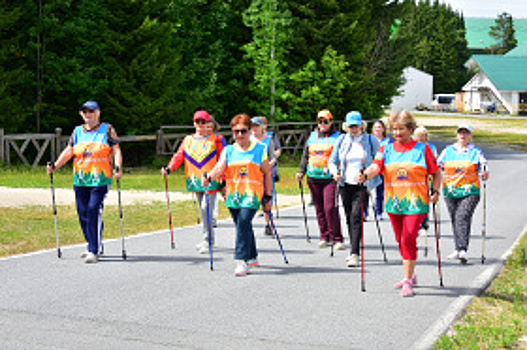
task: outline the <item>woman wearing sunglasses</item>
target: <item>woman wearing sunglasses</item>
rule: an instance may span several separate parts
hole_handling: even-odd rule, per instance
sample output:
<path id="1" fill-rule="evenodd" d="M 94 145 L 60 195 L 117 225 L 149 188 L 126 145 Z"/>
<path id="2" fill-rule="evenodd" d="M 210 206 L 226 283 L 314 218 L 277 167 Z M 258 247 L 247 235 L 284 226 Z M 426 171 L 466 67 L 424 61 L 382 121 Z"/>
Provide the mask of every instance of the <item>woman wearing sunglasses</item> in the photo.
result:
<path id="1" fill-rule="evenodd" d="M 216 165 L 207 177 L 201 179 L 202 186 L 206 187 L 221 177 L 224 172 L 226 176 L 227 192 L 226 206 L 228 207 L 236 227 L 235 257 L 236 263 L 235 276 L 245 276 L 252 267 L 258 266 L 256 242 L 252 224 L 252 220 L 262 204 L 264 211 L 269 211 L 271 207 L 271 190 L 272 186 L 271 171 L 271 166 L 267 157 L 267 151 L 265 145 L 250 138 L 251 118 L 245 114 L 237 114 L 230 123 L 235 143 L 226 147 Z"/>
<path id="2" fill-rule="evenodd" d="M 338 250 L 344 249 L 341 231 L 339 214 L 335 208 L 336 183 L 333 178 L 328 168 L 328 162 L 336 141 L 340 134 L 334 126 L 333 121 L 333 116 L 329 110 L 321 110 L 317 116 L 318 126 L 316 130 L 312 132 L 305 146 L 301 160 L 300 169 L 296 176 L 299 183 L 307 173 L 307 182 L 311 192 L 315 209 L 320 232 L 320 240 L 318 246 L 322 248 L 327 246 L 329 241 L 335 243 L 334 248 Z"/>
<path id="3" fill-rule="evenodd" d="M 195 192 L 197 199 L 200 204 L 202 221 L 203 225 L 202 231 L 203 233 L 201 242 L 198 243 L 196 247 L 200 254 L 204 254 L 208 252 L 208 237 L 207 214 L 207 207 L 205 197 L 205 187 L 202 186 L 200 180 L 204 172 L 210 172 L 217 162 L 223 149 L 223 144 L 221 139 L 214 134 L 209 133 L 208 123 L 210 122 L 210 118 L 209 113 L 203 110 L 199 110 L 195 112 L 193 119 L 196 132 L 192 135 L 186 136 L 178 149 L 167 166 L 161 169 L 163 176 L 175 171 L 184 162 L 185 173 L 187 189 L 190 192 Z M 220 189 L 220 182 L 214 180 L 206 190 L 209 194 L 210 204 L 210 213 L 214 212 L 214 208 L 217 202 L 216 199 L 217 193 Z M 212 228 L 211 243 L 214 244 L 214 231 Z"/>

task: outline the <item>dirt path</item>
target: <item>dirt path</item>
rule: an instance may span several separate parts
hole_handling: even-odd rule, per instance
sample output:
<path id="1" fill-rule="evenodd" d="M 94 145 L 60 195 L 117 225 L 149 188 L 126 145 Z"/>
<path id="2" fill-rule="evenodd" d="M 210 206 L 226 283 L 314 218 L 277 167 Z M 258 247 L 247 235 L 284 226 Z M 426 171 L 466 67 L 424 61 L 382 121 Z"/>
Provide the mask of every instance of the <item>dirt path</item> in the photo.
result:
<path id="1" fill-rule="evenodd" d="M 33 205 L 38 205 L 51 206 L 51 193 L 50 189 L 25 188 L 12 188 L 0 186 L 0 207 L 19 207 Z M 122 200 L 124 205 L 131 205 L 141 203 L 149 203 L 157 201 L 166 201 L 165 192 L 144 191 L 134 190 L 122 190 Z M 56 197 L 57 205 L 69 205 L 75 202 L 74 192 L 70 189 L 56 189 Z M 300 203 L 298 196 L 279 195 L 279 205 L 295 205 Z M 192 200 L 191 193 L 171 192 L 169 194 L 171 201 Z M 118 201 L 117 190 L 111 190 L 105 200 L 105 204 L 110 205 L 117 205 Z"/>

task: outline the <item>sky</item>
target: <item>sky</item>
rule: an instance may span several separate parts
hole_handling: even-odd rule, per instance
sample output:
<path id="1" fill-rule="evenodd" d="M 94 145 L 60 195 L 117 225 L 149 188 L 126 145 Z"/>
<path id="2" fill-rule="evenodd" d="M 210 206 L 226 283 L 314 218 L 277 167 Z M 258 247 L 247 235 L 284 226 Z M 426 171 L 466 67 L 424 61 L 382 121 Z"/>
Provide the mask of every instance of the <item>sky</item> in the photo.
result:
<path id="1" fill-rule="evenodd" d="M 442 0 L 440 1 L 451 5 L 452 9 L 462 12 L 465 17 L 488 17 L 495 18 L 500 14 L 504 12 L 511 14 L 513 18 L 527 18 L 527 0 Z"/>

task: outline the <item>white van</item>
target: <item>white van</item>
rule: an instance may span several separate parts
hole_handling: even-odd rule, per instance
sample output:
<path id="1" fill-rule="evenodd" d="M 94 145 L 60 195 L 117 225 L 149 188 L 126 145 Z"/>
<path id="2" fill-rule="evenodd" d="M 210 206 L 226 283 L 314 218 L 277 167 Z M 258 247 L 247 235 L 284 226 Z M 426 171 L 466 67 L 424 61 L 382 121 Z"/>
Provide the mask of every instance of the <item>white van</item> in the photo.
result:
<path id="1" fill-rule="evenodd" d="M 455 105 L 455 94 L 434 94 L 434 98 L 431 105 L 432 109 L 438 111 L 454 111 L 456 110 Z"/>

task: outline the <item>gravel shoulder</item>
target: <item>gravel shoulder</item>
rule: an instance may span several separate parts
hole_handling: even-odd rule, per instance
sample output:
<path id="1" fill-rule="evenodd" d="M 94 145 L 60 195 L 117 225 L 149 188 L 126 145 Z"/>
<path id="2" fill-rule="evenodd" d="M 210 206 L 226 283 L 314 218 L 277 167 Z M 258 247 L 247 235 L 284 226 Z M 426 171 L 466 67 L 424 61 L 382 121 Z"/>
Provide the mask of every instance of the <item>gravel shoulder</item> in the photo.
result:
<path id="1" fill-rule="evenodd" d="M 51 189 L 25 188 L 13 188 L 0 186 L 0 207 L 19 207 L 35 205 L 44 206 L 51 206 Z M 150 203 L 158 201 L 166 201 L 165 192 L 161 192 L 138 190 L 122 190 L 122 199 L 123 205 L 129 205 Z M 60 189 L 55 189 L 55 193 L 57 205 L 72 205 L 75 201 L 75 197 L 72 189 Z M 279 202 L 280 206 L 287 206 L 300 204 L 299 196 L 279 195 Z M 171 202 L 177 201 L 192 200 L 192 196 L 190 193 L 174 192 L 169 192 Z M 116 190 L 110 190 L 104 204 L 111 205 L 118 205 L 118 196 Z"/>

